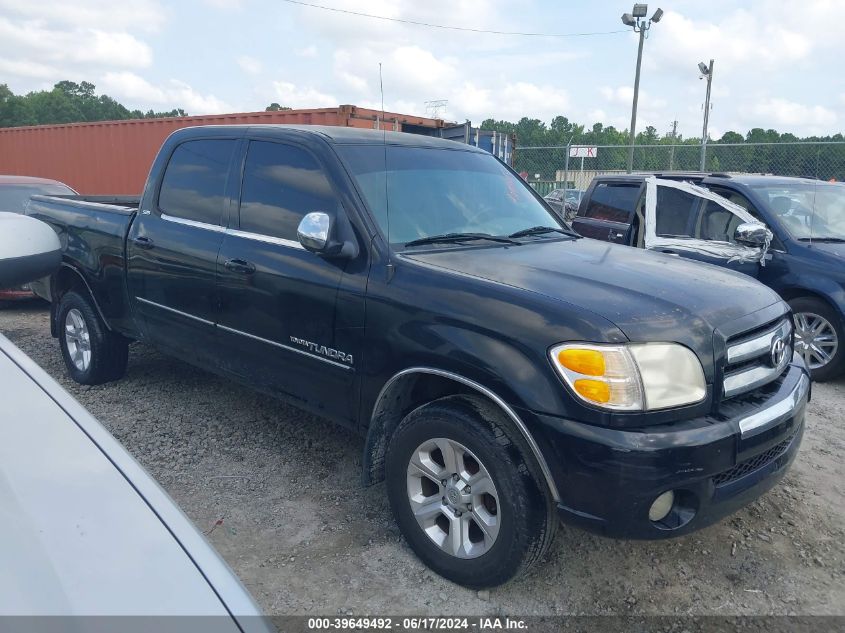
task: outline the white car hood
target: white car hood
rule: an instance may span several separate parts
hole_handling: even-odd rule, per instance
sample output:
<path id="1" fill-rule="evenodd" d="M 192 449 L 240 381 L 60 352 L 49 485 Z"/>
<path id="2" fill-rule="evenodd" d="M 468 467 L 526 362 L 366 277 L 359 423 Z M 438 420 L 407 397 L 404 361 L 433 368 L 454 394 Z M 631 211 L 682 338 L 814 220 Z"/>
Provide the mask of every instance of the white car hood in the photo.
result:
<path id="1" fill-rule="evenodd" d="M 185 615 L 226 616 L 214 619 L 214 630 L 238 630 L 230 612 L 256 616 L 260 613 L 234 575 L 164 492 L 93 417 L 23 354 L 0 335 L 0 499 L 0 615 Z"/>

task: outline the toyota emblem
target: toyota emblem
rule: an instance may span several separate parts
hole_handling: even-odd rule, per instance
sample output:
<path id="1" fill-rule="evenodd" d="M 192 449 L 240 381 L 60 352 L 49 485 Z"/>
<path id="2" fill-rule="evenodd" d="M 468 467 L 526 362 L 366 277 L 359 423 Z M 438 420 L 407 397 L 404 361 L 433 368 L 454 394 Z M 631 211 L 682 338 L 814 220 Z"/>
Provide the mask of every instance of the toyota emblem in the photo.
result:
<path id="1" fill-rule="evenodd" d="M 782 338 L 774 338 L 771 344 L 770 355 L 772 366 L 776 368 L 780 366 L 786 354 L 786 341 Z"/>

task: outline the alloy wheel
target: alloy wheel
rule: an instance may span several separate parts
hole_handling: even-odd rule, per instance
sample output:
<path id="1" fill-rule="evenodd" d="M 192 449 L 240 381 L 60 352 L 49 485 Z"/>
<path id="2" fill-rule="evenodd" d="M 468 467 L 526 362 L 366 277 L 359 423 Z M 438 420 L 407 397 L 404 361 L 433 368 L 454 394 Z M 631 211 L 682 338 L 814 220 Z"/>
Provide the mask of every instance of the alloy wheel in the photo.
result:
<path id="1" fill-rule="evenodd" d="M 419 526 L 439 549 L 453 556 L 466 559 L 480 556 L 490 550 L 497 538 L 501 522 L 499 498 L 494 482 L 486 467 L 468 448 L 456 441 L 444 438 L 434 438 L 423 443 L 413 452 L 407 468 L 407 492 L 412 512 Z"/>
<path id="2" fill-rule="evenodd" d="M 838 349 L 838 339 L 836 331 L 832 324 L 825 318 L 817 314 L 809 312 L 794 313 L 795 335 L 795 350 L 801 355 L 809 369 L 814 370 L 824 367 L 835 357 Z"/>
<path id="3" fill-rule="evenodd" d="M 68 353 L 76 368 L 83 372 L 87 370 L 91 361 L 91 350 L 89 330 L 82 314 L 77 308 L 72 308 L 68 312 L 65 318 L 65 339 Z"/>

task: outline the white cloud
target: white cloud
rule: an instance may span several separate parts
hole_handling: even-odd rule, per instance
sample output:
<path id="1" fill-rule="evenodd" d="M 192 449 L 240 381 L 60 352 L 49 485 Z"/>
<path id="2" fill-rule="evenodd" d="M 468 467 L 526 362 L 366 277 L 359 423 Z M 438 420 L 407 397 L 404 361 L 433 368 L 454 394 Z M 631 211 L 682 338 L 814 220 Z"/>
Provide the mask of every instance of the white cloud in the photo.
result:
<path id="1" fill-rule="evenodd" d="M 0 58 L 0 74 L 8 76 L 23 77 L 48 81 L 61 74 L 55 67 L 44 64 L 22 60 L 9 60 Z"/>
<path id="2" fill-rule="evenodd" d="M 755 0 L 740 8 L 724 11 L 696 12 L 696 17 L 685 16 L 676 11 L 667 10 L 663 20 L 653 28 L 646 57 L 649 69 L 672 68 L 688 75 L 694 73 L 698 62 L 716 58 L 714 77 L 728 73 L 735 74 L 778 69 L 781 73 L 789 66 L 809 60 L 817 50 L 838 44 L 841 38 L 836 34 L 842 11 L 841 1 L 804 2 L 797 14 L 794 4 L 776 0 Z M 783 19 L 789 15 L 795 19 Z"/>
<path id="3" fill-rule="evenodd" d="M 247 55 L 240 55 L 236 60 L 237 64 L 245 73 L 252 75 L 258 75 L 262 72 L 263 66 L 260 60 Z"/>
<path id="4" fill-rule="evenodd" d="M 152 62 L 152 53 L 149 46 L 128 33 L 103 31 L 95 29 L 63 30 L 46 28 L 35 22 L 15 23 L 0 16 L 0 57 L 8 61 L 24 61 L 36 64 L 52 64 L 58 67 L 89 66 L 116 67 L 148 67 Z"/>
<path id="5" fill-rule="evenodd" d="M 600 94 L 610 103 L 631 106 L 633 99 L 633 86 L 618 86 L 614 88 L 605 86 L 599 89 Z M 664 108 L 667 104 L 666 100 L 661 98 L 653 98 L 650 93 L 640 88 L 638 99 L 638 107 L 659 109 Z"/>
<path id="6" fill-rule="evenodd" d="M 241 9 L 244 3 L 243 0 L 203 0 L 206 4 L 219 9 L 229 10 L 236 9 Z"/>
<path id="7" fill-rule="evenodd" d="M 318 50 L 316 46 L 312 44 L 306 47 L 299 49 L 295 51 L 295 55 L 299 57 L 306 58 L 317 58 L 319 54 Z"/>
<path id="8" fill-rule="evenodd" d="M 540 85 L 529 82 L 518 81 L 489 87 L 473 82 L 466 82 L 448 92 L 446 96 L 449 100 L 448 110 L 458 120 L 469 118 L 479 124 L 482 119 L 492 116 L 503 119 L 517 120 L 522 117 L 537 118 L 547 121 L 571 108 L 571 98 L 566 90 L 550 85 Z"/>
<path id="9" fill-rule="evenodd" d="M 154 0 L 134 0 L 130 3 L 113 2 L 115 0 L 75 0 L 71 3 L 67 0 L 0 0 L 0 9 L 5 17 L 15 14 L 25 19 L 36 19 L 40 21 L 78 29 L 94 29 L 98 28 L 110 31 L 119 31 L 124 29 L 153 31 L 161 27 L 165 20 L 166 12 L 162 5 Z"/>
<path id="10" fill-rule="evenodd" d="M 597 111 L 604 117 L 588 116 L 585 123 L 600 122 L 607 126 L 611 125 L 620 130 L 630 129 L 630 120 L 633 97 L 633 86 L 619 86 L 615 87 L 603 86 L 598 91 L 607 104 L 609 109 L 608 115 L 602 108 Z M 641 88 L 639 92 L 637 123 L 637 132 L 642 131 L 648 126 L 653 126 L 661 132 L 671 117 L 666 113 L 667 105 L 667 99 L 654 97 L 652 93 Z"/>
<path id="11" fill-rule="evenodd" d="M 767 98 L 741 106 L 740 112 L 750 126 L 758 127 L 773 128 L 783 131 L 802 130 L 810 133 L 830 131 L 838 122 L 837 113 L 832 109 L 818 105 L 807 105 L 780 98 Z"/>
<path id="12" fill-rule="evenodd" d="M 289 82 L 283 81 L 272 81 L 273 91 L 273 98 L 282 105 L 293 108 L 310 108 L 333 107 L 339 105 L 339 100 L 335 97 L 324 93 L 310 86 L 301 87 Z"/>
<path id="13" fill-rule="evenodd" d="M 152 107 L 168 109 L 183 108 L 191 114 L 214 114 L 234 111 L 232 106 L 214 95 L 203 95 L 184 82 L 176 79 L 170 79 L 162 85 L 156 85 L 131 72 L 111 72 L 104 75 L 99 83 L 104 91 L 116 97 L 131 100 L 130 108 L 138 107 L 143 110 Z"/>

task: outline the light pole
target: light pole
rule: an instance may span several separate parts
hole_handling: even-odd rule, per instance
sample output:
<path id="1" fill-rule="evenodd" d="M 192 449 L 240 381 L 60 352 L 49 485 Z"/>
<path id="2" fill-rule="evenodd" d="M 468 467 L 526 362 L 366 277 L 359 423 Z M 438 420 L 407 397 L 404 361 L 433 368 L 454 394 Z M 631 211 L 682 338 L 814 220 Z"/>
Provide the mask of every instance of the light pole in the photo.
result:
<path id="1" fill-rule="evenodd" d="M 633 169 L 634 147 L 636 135 L 636 122 L 642 55 L 645 36 L 652 24 L 659 22 L 663 15 L 663 10 L 658 8 L 649 20 L 644 19 L 648 11 L 648 4 L 635 4 L 631 13 L 624 13 L 621 18 L 624 24 L 633 28 L 634 32 L 639 33 L 639 40 L 634 89 L 630 133 L 630 146 L 627 171 L 630 173 Z"/>
<path id="2" fill-rule="evenodd" d="M 701 146 L 701 151 L 700 170 L 705 171 L 706 148 L 708 137 L 708 129 L 710 105 L 711 86 L 712 82 L 714 64 L 714 60 L 711 58 L 709 66 L 701 62 L 697 65 L 701 74 L 701 78 L 707 77 L 706 99 L 704 107 L 703 128 Z"/>

